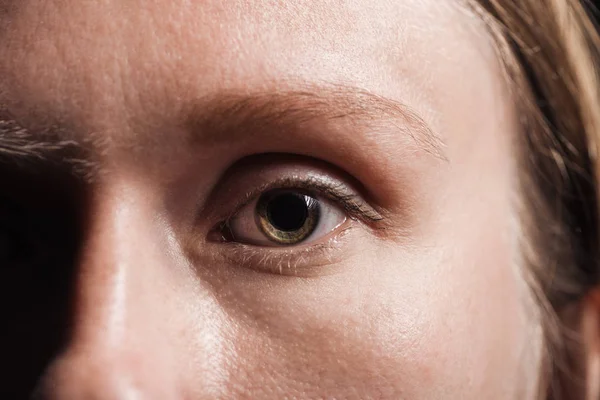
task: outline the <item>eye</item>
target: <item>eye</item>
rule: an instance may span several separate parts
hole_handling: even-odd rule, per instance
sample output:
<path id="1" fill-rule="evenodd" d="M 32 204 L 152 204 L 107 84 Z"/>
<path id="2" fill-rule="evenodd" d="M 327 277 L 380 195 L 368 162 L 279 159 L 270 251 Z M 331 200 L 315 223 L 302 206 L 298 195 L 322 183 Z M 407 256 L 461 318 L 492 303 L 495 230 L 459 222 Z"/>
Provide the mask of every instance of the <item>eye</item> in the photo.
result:
<path id="1" fill-rule="evenodd" d="M 300 189 L 274 189 L 266 192 L 244 207 L 228 220 L 225 227 L 227 236 L 233 241 L 260 246 L 290 246 L 309 243 L 326 236 L 345 222 L 347 218 L 346 213 L 338 206 L 329 201 L 310 194 Z"/>

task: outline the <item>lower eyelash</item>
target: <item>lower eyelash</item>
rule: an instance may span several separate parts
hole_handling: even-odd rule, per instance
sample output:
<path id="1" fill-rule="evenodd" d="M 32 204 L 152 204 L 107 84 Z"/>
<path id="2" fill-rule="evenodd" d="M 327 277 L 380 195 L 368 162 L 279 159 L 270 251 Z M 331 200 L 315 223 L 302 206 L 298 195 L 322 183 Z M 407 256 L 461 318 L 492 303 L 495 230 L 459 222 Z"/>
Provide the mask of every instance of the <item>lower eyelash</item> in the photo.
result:
<path id="1" fill-rule="evenodd" d="M 326 242 L 302 248 L 270 248 L 260 247 L 233 242 L 221 243 L 226 249 L 223 253 L 223 257 L 227 262 L 246 268 L 262 272 L 287 276 L 308 277 L 320 276 L 334 272 L 326 267 L 335 264 L 348 255 L 343 242 L 345 238 L 354 228 L 349 226 L 339 232 Z"/>

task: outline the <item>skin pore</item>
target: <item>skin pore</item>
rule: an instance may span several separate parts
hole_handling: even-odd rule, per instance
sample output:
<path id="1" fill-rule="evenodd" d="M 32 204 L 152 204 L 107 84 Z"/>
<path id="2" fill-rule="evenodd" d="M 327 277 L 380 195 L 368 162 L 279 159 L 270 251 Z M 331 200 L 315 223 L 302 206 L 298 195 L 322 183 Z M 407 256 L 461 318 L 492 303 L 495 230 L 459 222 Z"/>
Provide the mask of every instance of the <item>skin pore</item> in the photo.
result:
<path id="1" fill-rule="evenodd" d="M 10 126 L 0 140 L 3 181 L 8 181 L 4 217 L 29 247 L 43 254 L 32 260 L 11 249 L 14 263 L 0 269 L 1 312 L 8 318 L 0 335 L 0 373 L 9 378 L 0 389 L 1 398 L 26 398 L 33 388 L 40 399 L 211 399 L 215 398 L 532 399 L 538 371 L 539 332 L 519 268 L 514 220 L 515 172 L 511 140 L 518 128 L 492 44 L 481 21 L 451 0 L 274 2 L 266 0 L 144 1 L 9 0 L 0 19 L 0 119 Z M 295 246 L 280 247 L 231 241 L 231 218 L 263 190 L 282 187 L 308 191 L 346 220 Z M 10 146 L 23 140 L 31 151 L 15 155 Z M 252 230 L 252 219 L 239 225 Z"/>

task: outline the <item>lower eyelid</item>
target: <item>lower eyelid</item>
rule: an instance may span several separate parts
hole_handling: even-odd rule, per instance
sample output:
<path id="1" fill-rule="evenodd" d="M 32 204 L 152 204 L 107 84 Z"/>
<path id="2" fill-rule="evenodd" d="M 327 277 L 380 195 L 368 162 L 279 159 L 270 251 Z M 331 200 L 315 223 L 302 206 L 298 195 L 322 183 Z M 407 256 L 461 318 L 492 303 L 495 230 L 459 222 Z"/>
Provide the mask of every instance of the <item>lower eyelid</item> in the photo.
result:
<path id="1" fill-rule="evenodd" d="M 332 266 L 338 264 L 351 255 L 350 244 L 352 233 L 360 228 L 350 225 L 335 233 L 325 242 L 302 247 L 262 247 L 232 242 L 219 244 L 224 250 L 220 252 L 219 259 L 223 262 L 255 271 L 280 275 L 304 277 L 322 276 L 337 272 Z"/>

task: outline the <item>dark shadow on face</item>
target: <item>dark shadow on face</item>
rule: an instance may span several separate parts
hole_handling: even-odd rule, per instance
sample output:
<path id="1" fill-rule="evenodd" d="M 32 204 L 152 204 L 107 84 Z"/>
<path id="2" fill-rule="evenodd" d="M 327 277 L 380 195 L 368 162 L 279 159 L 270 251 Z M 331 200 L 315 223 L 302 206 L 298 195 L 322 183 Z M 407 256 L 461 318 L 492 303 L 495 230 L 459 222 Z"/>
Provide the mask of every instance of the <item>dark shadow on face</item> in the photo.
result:
<path id="1" fill-rule="evenodd" d="M 0 351 L 0 375 L 2 383 L 0 387 L 0 399 L 28 399 L 44 370 L 61 349 L 67 339 L 74 268 L 80 229 L 78 225 L 79 200 L 75 199 L 75 184 L 42 166 L 29 165 L 18 170 L 0 163 L 0 265 Z"/>

